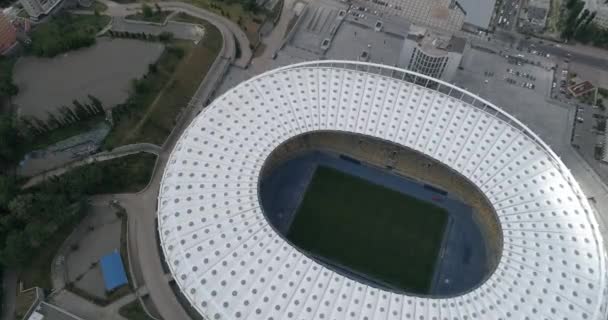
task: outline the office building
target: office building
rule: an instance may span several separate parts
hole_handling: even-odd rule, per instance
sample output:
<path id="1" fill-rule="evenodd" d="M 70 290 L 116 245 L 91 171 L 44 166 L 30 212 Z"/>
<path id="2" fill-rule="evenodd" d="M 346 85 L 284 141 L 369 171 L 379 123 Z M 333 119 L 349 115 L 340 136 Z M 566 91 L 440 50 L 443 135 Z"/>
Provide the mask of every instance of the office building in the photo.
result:
<path id="1" fill-rule="evenodd" d="M 412 25 L 409 33 L 403 43 L 398 65 L 403 68 L 439 79 L 447 81 L 451 80 L 460 63 L 467 44 L 466 39 L 441 33 L 429 30 L 429 29 Z"/>

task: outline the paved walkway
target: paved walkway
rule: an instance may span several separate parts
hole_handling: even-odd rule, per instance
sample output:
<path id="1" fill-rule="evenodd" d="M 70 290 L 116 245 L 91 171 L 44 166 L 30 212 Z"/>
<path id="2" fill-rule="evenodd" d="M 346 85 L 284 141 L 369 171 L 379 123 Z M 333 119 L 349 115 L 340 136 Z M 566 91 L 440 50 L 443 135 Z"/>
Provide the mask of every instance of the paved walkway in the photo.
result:
<path id="1" fill-rule="evenodd" d="M 148 143 L 141 143 L 137 144 L 134 144 L 118 147 L 111 151 L 107 152 L 101 152 L 73 162 L 61 167 L 47 171 L 32 177 L 22 186 L 22 189 L 26 189 L 42 182 L 52 176 L 59 176 L 72 169 L 78 167 L 97 161 L 103 161 L 121 157 L 142 152 L 158 155 L 161 149 L 156 145 Z"/>
<path id="2" fill-rule="evenodd" d="M 100 306 L 93 303 L 67 290 L 63 289 L 55 293 L 50 299 L 50 303 L 57 305 L 82 318 L 88 320 L 98 319 L 109 320 L 128 320 L 119 314 L 119 309 L 123 306 L 135 300 L 136 299 L 136 295 L 132 293 L 124 296 L 106 306 Z"/>

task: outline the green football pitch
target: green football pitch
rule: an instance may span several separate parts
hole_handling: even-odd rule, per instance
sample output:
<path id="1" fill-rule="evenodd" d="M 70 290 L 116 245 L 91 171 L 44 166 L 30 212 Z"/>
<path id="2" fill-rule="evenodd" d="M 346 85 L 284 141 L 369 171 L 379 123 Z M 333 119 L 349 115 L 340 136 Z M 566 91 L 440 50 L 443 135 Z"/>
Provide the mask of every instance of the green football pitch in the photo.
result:
<path id="1" fill-rule="evenodd" d="M 388 287 L 412 293 L 425 294 L 429 292 L 447 220 L 447 214 L 445 210 L 429 203 L 331 168 L 321 166 L 317 168 L 302 200 L 286 237 L 300 248 L 333 264 L 344 267 L 375 282 Z"/>

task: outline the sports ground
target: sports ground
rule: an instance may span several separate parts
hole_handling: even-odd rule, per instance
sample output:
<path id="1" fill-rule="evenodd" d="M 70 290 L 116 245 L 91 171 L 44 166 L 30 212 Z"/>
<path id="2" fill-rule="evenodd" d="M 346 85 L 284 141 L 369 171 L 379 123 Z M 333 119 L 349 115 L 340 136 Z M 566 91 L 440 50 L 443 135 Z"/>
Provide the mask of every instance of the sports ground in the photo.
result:
<path id="1" fill-rule="evenodd" d="M 365 274 L 369 280 L 380 283 L 388 287 L 414 293 L 427 294 L 432 283 L 435 267 L 448 218 L 447 211 L 429 202 L 423 201 L 391 189 L 325 166 L 318 166 L 287 233 L 287 238 L 301 248 L 331 264 L 336 264 L 357 274 Z"/>
<path id="2" fill-rule="evenodd" d="M 304 153 L 274 167 L 260 183 L 261 199 L 266 217 L 277 232 L 309 256 L 342 274 L 367 284 L 399 292 L 406 292 L 423 295 L 446 296 L 464 292 L 480 283 L 487 272 L 487 260 L 483 236 L 473 217 L 473 209 L 450 195 L 427 186 L 419 181 L 327 151 L 314 151 Z M 313 187 L 314 181 L 323 167 L 343 174 L 347 178 L 323 182 L 321 188 Z M 441 222 L 432 224 L 435 228 L 427 228 L 426 224 L 431 217 L 425 213 L 431 208 L 440 208 L 447 216 L 441 233 Z M 424 241 L 422 237 L 429 237 L 434 232 L 443 234 L 438 244 L 431 238 Z M 299 234 L 306 243 L 296 243 L 291 234 Z M 305 213 L 301 210 L 309 206 L 320 209 Z M 433 278 L 429 289 L 428 284 L 429 277 Z M 430 264 L 433 268 L 422 268 Z M 386 230 L 399 231 L 395 234 Z"/>

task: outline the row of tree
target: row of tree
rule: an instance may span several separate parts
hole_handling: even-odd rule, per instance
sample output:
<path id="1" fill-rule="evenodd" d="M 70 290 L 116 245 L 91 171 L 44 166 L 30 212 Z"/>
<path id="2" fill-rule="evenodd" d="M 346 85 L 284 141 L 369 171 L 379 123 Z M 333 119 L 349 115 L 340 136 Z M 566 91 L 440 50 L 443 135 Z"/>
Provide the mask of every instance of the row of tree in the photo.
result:
<path id="1" fill-rule="evenodd" d="M 130 94 L 126 102 L 116 105 L 112 110 L 112 120 L 116 123 L 120 122 L 123 119 L 128 119 L 135 115 L 137 115 L 139 110 L 146 107 L 150 100 L 148 98 L 149 94 L 159 89 L 159 84 L 154 77 L 157 72 L 171 73 L 172 70 L 161 69 L 157 63 L 153 63 L 148 66 L 148 73 L 141 78 L 132 80 Z M 166 57 L 160 59 L 180 61 L 185 54 L 184 48 L 172 45 L 168 45 L 166 48 Z"/>
<path id="2" fill-rule="evenodd" d="M 145 185 L 149 179 L 153 166 L 155 157 L 151 155 L 134 155 L 121 159 L 116 159 L 105 162 L 95 163 L 77 168 L 59 177 L 54 177 L 31 189 L 21 190 L 16 183 L 14 178 L 9 175 L 0 175 L 0 263 L 5 267 L 19 268 L 27 265 L 32 258 L 54 234 L 60 231 L 65 232 L 71 232 L 71 228 L 83 218 L 89 206 L 88 196 L 100 193 L 134 191 L 129 189 L 132 184 Z"/>
<path id="3" fill-rule="evenodd" d="M 0 101 L 7 98 L 14 96 L 18 93 L 18 87 L 14 84 L 13 77 L 13 70 L 15 63 L 15 59 L 0 56 Z"/>
<path id="4" fill-rule="evenodd" d="M 567 40 L 574 39 L 584 44 L 591 43 L 597 46 L 608 46 L 608 30 L 600 27 L 593 22 L 597 12 L 591 12 L 587 9 L 584 9 L 585 3 L 583 0 L 568 0 L 565 5 L 566 13 L 565 21 L 562 27 L 561 35 L 562 39 Z"/>
<path id="5" fill-rule="evenodd" d="M 82 103 L 76 100 L 73 100 L 73 107 L 61 106 L 58 110 L 58 115 L 49 111 L 47 120 L 43 121 L 35 117 L 23 117 L 21 121 L 25 130 L 25 133 L 32 137 L 46 133 L 52 130 L 71 125 L 77 122 L 100 116 L 105 115 L 105 111 L 100 100 L 92 95 L 88 95 L 89 101 L 88 103 Z"/>
<path id="6" fill-rule="evenodd" d="M 163 32 L 158 35 L 154 35 L 142 32 L 137 33 L 124 31 L 117 31 L 109 30 L 108 35 L 114 38 L 126 38 L 153 41 L 169 42 L 174 39 L 174 34 L 170 32 Z"/>
<path id="7" fill-rule="evenodd" d="M 6 175 L 1 175 L 0 180 L 0 261 L 4 266 L 16 268 L 25 266 L 35 252 L 54 234 L 64 226 L 79 221 L 86 211 L 87 207 L 87 202 L 81 190 L 77 188 L 70 188 L 72 192 L 57 193 L 52 190 L 45 188 L 30 192 L 20 192 L 12 176 Z"/>
<path id="8" fill-rule="evenodd" d="M 568 40 L 574 37 L 578 30 L 584 27 L 590 23 L 594 19 L 595 14 L 590 14 L 589 10 L 585 9 L 583 12 L 584 5 L 585 7 L 585 2 L 581 0 L 569 0 L 566 4 L 567 16 L 564 24 L 562 28 L 561 37 L 564 39 Z"/>

